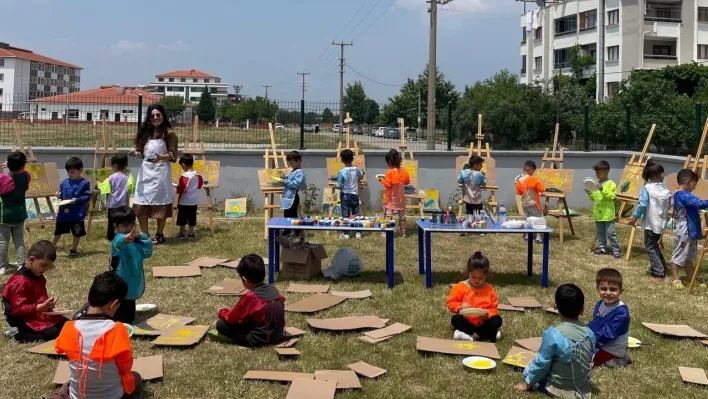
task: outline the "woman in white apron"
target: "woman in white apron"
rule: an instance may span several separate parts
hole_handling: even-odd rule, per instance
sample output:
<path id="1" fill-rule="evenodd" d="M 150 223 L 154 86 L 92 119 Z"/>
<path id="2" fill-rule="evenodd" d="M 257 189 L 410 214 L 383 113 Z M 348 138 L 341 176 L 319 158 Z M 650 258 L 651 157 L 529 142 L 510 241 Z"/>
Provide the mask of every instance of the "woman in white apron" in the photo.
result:
<path id="1" fill-rule="evenodd" d="M 153 243 L 161 243 L 165 241 L 164 230 L 166 219 L 172 216 L 172 212 L 174 189 L 172 184 L 171 169 L 171 163 L 175 163 L 178 146 L 177 136 L 173 131 L 164 108 L 158 104 L 148 106 L 147 116 L 138 133 L 135 140 L 136 148 L 132 154 L 142 159 L 141 167 L 138 173 L 133 201 L 133 207 L 139 222 L 141 231 L 148 234 L 148 222 L 149 218 L 157 219 L 157 231 L 153 239 Z"/>

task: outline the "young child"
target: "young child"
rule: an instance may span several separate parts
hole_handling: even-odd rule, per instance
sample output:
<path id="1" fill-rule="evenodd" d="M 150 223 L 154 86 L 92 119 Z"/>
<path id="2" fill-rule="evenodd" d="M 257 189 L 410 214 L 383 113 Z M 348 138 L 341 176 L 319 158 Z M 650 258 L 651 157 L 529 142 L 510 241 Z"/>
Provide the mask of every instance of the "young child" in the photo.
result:
<path id="1" fill-rule="evenodd" d="M 52 244 L 56 245 L 62 235 L 70 233 L 73 235 L 72 247 L 69 252 L 69 257 L 78 257 L 78 247 L 81 237 L 86 235 L 85 225 L 84 221 L 86 214 L 86 205 L 89 201 L 91 197 L 91 190 L 90 183 L 82 177 L 83 169 L 83 164 L 82 160 L 76 157 L 71 157 L 66 161 L 65 168 L 69 177 L 60 183 L 60 190 L 56 196 L 61 200 L 72 200 L 71 204 L 60 206 L 56 217 L 56 225 Z"/>
<path id="2" fill-rule="evenodd" d="M 202 176 L 193 170 L 194 158 L 191 154 L 183 154 L 178 162 L 184 172 L 180 178 L 176 190 L 179 197 L 178 202 L 178 208 L 177 225 L 180 226 L 180 231 L 175 238 L 180 239 L 195 239 L 194 229 L 197 221 L 197 211 L 199 200 L 198 190 L 203 188 L 204 182 Z M 189 233 L 185 236 L 185 226 L 189 224 Z"/>
<path id="3" fill-rule="evenodd" d="M 546 189 L 544 185 L 534 174 L 536 170 L 536 163 L 528 159 L 524 164 L 522 175 L 517 176 L 515 182 L 517 195 L 521 195 L 523 211 L 526 217 L 542 217 L 542 211 L 540 199 L 540 193 L 543 193 Z M 542 243 L 542 237 L 536 236 L 536 241 Z M 527 236 L 525 233 L 524 237 L 526 240 Z"/>
<path id="4" fill-rule="evenodd" d="M 450 321 L 455 330 L 453 339 L 472 341 L 479 340 L 495 342 L 501 338 L 502 317 L 498 314 L 498 298 L 494 289 L 491 285 L 485 282 L 489 269 L 489 260 L 478 250 L 467 260 L 467 267 L 468 279 L 460 282 L 453 286 L 447 299 L 447 308 L 454 313 Z M 478 308 L 488 310 L 487 314 L 477 317 L 465 317 L 458 313 L 466 308 Z"/>
<path id="5" fill-rule="evenodd" d="M 287 154 L 286 159 L 288 166 L 293 169 L 286 177 L 284 183 L 284 191 L 281 202 L 281 207 L 285 218 L 298 218 L 298 210 L 300 199 L 298 191 L 307 189 L 306 177 L 301 167 L 302 158 L 299 152 L 293 150 Z M 284 230 L 283 235 L 289 235 L 291 230 Z"/>
<path id="6" fill-rule="evenodd" d="M 698 182 L 698 177 L 695 172 L 690 169 L 682 169 L 677 176 L 679 188 L 674 194 L 673 200 L 674 204 L 674 247 L 672 255 L 672 268 L 673 284 L 675 288 L 682 289 L 684 286 L 678 276 L 678 267 L 684 267 L 688 279 L 692 279 L 697 252 L 697 240 L 702 238 L 702 231 L 699 210 L 708 208 L 708 200 L 702 200 L 691 194 Z"/>
<path id="7" fill-rule="evenodd" d="M 631 360 L 627 352 L 629 335 L 630 317 L 628 308 L 620 299 L 623 281 L 620 272 L 612 268 L 602 268 L 596 275 L 596 286 L 601 299 L 594 307 L 592 320 L 588 326 L 595 336 L 596 340 L 595 352 L 593 361 L 594 367 L 605 366 L 610 368 L 621 367 L 631 364 Z"/>
<path id="8" fill-rule="evenodd" d="M 663 183 L 664 177 L 664 169 L 660 164 L 653 162 L 650 158 L 643 169 L 642 176 L 646 183 L 640 192 L 638 204 L 633 216 L 628 221 L 630 225 L 634 225 L 638 219 L 642 219 L 642 228 L 644 232 L 645 247 L 650 261 L 651 269 L 650 273 L 653 280 L 658 281 L 664 281 L 667 270 L 666 262 L 660 244 L 667 220 L 667 216 L 672 195 Z"/>
<path id="9" fill-rule="evenodd" d="M 116 209 L 129 205 L 129 195 L 134 189 L 135 183 L 133 178 L 127 170 L 128 158 L 125 154 L 114 155 L 111 159 L 111 164 L 114 172 L 103 182 L 98 184 L 102 194 L 108 194 L 106 201 L 106 205 L 108 212 L 107 232 L 106 239 L 112 242 L 115 237 L 115 230 L 113 218 L 113 214 Z"/>
<path id="10" fill-rule="evenodd" d="M 8 260 L 8 253 L 11 237 L 15 246 L 18 268 L 22 267 L 25 263 L 24 223 L 27 218 L 25 194 L 28 189 L 31 178 L 30 174 L 24 170 L 26 163 L 26 157 L 24 153 L 17 151 L 8 155 L 6 166 L 9 170 L 10 174 L 1 174 L 0 195 L 2 199 L 0 214 L 0 275 L 4 275 L 9 265 Z"/>
<path id="11" fill-rule="evenodd" d="M 57 298 L 48 296 L 44 274 L 56 259 L 56 249 L 49 241 L 43 240 L 33 244 L 29 251 L 26 264 L 10 277 L 3 290 L 2 295 L 5 316 L 9 325 L 17 330 L 14 338 L 20 342 L 47 341 L 57 338 L 66 320 L 64 316 L 47 316 L 45 313 L 54 309 L 57 303 Z"/>
<path id="12" fill-rule="evenodd" d="M 141 378 L 138 373 L 131 371 L 133 364 L 133 354 L 127 328 L 121 323 L 110 320 L 121 305 L 121 301 L 126 295 L 129 289 L 126 283 L 117 273 L 105 272 L 95 277 L 89 291 L 87 312 L 75 320 L 67 322 L 56 341 L 55 348 L 57 354 L 65 354 L 69 361 L 70 379 L 49 398 L 53 399 L 86 398 L 84 399 L 117 398 L 129 399 L 138 397 L 141 385 Z"/>
<path id="13" fill-rule="evenodd" d="M 609 240 L 614 259 L 621 259 L 620 248 L 617 237 L 615 223 L 615 210 L 614 201 L 616 194 L 616 184 L 607 178 L 610 170 L 610 164 L 602 159 L 593 166 L 597 178 L 600 185 L 597 190 L 591 191 L 585 190 L 589 198 L 593 203 L 593 217 L 595 224 L 599 248 L 592 252 L 596 255 L 605 255 L 609 253 L 607 250 L 607 241 Z"/>
<path id="14" fill-rule="evenodd" d="M 342 217 L 347 218 L 351 216 L 358 216 L 360 211 L 359 204 L 359 185 L 365 173 L 359 168 L 352 165 L 354 160 L 354 154 L 350 149 L 345 149 L 341 151 L 340 157 L 345 167 L 339 171 L 337 178 L 336 188 L 340 190 L 340 197 Z M 342 233 L 340 238 L 345 239 L 349 238 L 349 234 Z M 356 238 L 361 238 L 361 233 L 356 231 Z"/>
<path id="15" fill-rule="evenodd" d="M 462 185 L 463 189 L 463 201 L 465 202 L 466 214 L 472 214 L 479 213 L 484 209 L 482 201 L 482 189 L 487 183 L 487 178 L 481 170 L 484 162 L 483 158 L 477 155 L 472 155 L 468 162 L 469 168 L 463 169 L 458 177 L 458 183 Z"/>
<path id="16" fill-rule="evenodd" d="M 398 213 L 401 236 L 405 237 L 406 231 L 406 217 L 405 186 L 410 184 L 410 177 L 407 171 L 401 168 L 402 159 L 400 154 L 396 149 L 391 149 L 385 157 L 389 169 L 382 179 L 380 179 L 381 184 L 385 187 L 385 194 L 384 207 L 386 216 L 392 220 L 394 213 Z"/>
<path id="17" fill-rule="evenodd" d="M 536 356 L 525 369 L 523 373 L 525 381 L 517 386 L 517 390 L 523 391 L 536 389 L 550 397 L 587 399 L 591 399 L 591 364 L 595 342 L 595 337 L 592 331 L 583 323 L 578 320 L 584 309 L 584 296 L 582 290 L 574 284 L 563 284 L 557 288 L 555 295 L 555 308 L 559 311 L 561 323 L 546 330 L 543 335 L 541 345 Z"/>
<path id="18" fill-rule="evenodd" d="M 265 275 L 265 268 L 263 259 L 259 255 L 251 254 L 242 258 L 236 270 L 248 292 L 240 298 L 237 304 L 232 309 L 222 308 L 218 309 L 218 320 L 216 326 L 219 335 L 222 335 L 239 345 L 250 347 L 266 346 L 276 344 L 283 339 L 285 323 L 284 310 L 285 298 L 281 296 L 275 286 L 264 283 Z"/>
<path id="19" fill-rule="evenodd" d="M 128 293 L 114 315 L 113 320 L 133 324 L 136 310 L 136 300 L 143 295 L 145 288 L 145 281 L 143 265 L 144 259 L 151 257 L 152 253 L 152 239 L 145 233 L 138 233 L 134 232 L 136 216 L 133 210 L 126 206 L 114 209 L 113 222 L 118 233 L 112 242 L 111 249 L 111 270 L 125 280 L 128 286 Z"/>

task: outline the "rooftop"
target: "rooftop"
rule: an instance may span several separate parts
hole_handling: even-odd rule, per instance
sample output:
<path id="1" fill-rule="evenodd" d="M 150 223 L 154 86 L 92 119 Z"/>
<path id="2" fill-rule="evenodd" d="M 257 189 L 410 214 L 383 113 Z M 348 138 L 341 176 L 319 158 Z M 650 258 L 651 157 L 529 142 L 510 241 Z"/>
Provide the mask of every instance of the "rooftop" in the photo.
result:
<path id="1" fill-rule="evenodd" d="M 196 78 L 218 78 L 218 77 L 202 71 L 192 69 L 190 70 L 178 70 L 161 74 L 155 76 L 159 78 L 162 77 L 166 77 L 189 78 L 187 77 Z"/>
<path id="2" fill-rule="evenodd" d="M 64 103 L 68 102 L 73 103 L 117 104 L 128 105 L 138 105 L 138 98 L 142 93 L 143 99 L 143 103 L 147 105 L 161 101 L 161 97 L 152 93 L 141 87 L 131 86 L 110 85 L 97 88 L 68 94 L 46 97 L 30 100 L 30 102 L 53 103 Z"/>
<path id="3" fill-rule="evenodd" d="M 14 47 L 8 44 L 9 43 L 0 42 L 0 57 L 15 58 L 23 59 L 67 67 L 79 69 L 83 69 L 83 68 L 69 63 L 35 53 L 30 50 Z"/>

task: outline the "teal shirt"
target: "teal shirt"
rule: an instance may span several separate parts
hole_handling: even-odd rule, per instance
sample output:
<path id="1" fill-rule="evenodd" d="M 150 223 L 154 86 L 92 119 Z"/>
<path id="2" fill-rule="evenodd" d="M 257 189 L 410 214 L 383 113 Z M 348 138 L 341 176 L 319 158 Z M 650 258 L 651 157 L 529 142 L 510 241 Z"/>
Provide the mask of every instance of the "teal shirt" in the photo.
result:
<path id="1" fill-rule="evenodd" d="M 2 200 L 2 204 L 0 207 L 0 223 L 5 224 L 19 224 L 25 221 L 28 217 L 25 202 L 25 194 L 28 188 L 30 179 L 28 173 L 24 172 L 12 173 L 10 175 L 14 182 L 15 189 L 11 192 L 1 196 Z"/>
<path id="2" fill-rule="evenodd" d="M 596 222 L 602 222 L 613 221 L 615 218 L 615 206 L 614 202 L 616 194 L 616 184 L 611 180 L 606 180 L 602 185 L 602 189 L 593 191 L 589 194 L 589 198 L 593 203 L 593 217 Z"/>
<path id="3" fill-rule="evenodd" d="M 139 298 L 143 295 L 145 287 L 145 282 L 143 265 L 144 259 L 151 257 L 152 253 L 152 242 L 149 236 L 145 233 L 141 233 L 140 237 L 129 243 L 124 242 L 125 234 L 117 234 L 112 242 L 111 255 L 112 256 L 111 267 L 114 271 L 126 281 L 128 285 L 128 292 L 126 299 L 131 300 L 135 300 Z"/>

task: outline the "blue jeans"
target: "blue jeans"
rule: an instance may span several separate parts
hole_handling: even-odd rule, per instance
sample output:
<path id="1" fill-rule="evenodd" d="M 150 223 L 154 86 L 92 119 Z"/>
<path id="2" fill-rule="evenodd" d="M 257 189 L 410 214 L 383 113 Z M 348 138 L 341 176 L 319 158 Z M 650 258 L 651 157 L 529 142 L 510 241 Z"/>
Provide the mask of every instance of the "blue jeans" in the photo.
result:
<path id="1" fill-rule="evenodd" d="M 350 216 L 359 216 L 359 196 L 355 194 L 345 193 L 340 193 L 341 209 L 342 217 L 347 218 Z"/>
<path id="2" fill-rule="evenodd" d="M 604 222 L 596 221 L 596 230 L 598 237 L 598 243 L 599 249 L 607 251 L 607 241 L 609 238 L 611 249 L 613 253 L 620 253 L 620 248 L 617 237 L 615 225 L 615 221 L 606 221 Z"/>

